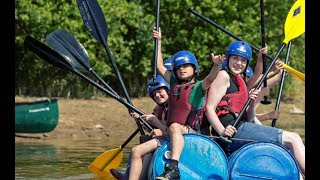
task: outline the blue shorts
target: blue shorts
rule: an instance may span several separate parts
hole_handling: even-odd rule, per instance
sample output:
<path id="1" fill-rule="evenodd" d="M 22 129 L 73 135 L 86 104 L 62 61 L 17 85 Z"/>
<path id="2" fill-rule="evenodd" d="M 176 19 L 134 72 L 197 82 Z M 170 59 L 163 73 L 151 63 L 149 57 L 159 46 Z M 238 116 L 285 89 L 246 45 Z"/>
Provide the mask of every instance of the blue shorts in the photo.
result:
<path id="1" fill-rule="evenodd" d="M 282 143 L 282 136 L 283 130 L 281 129 L 276 128 L 268 126 L 256 124 L 254 123 L 245 122 L 237 129 L 237 133 L 233 136 L 235 138 L 252 140 L 259 141 L 269 141 L 280 144 Z"/>

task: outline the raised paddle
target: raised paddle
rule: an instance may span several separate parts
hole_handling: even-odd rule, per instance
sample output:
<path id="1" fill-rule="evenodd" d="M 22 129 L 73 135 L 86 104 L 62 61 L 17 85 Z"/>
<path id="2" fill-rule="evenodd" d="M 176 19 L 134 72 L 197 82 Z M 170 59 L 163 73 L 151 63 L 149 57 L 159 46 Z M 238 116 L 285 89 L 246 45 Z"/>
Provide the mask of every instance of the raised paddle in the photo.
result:
<path id="1" fill-rule="evenodd" d="M 279 110 L 280 108 L 280 104 L 282 93 L 284 81 L 286 72 L 282 71 L 280 85 L 278 93 L 277 102 L 276 100 L 275 110 Z M 290 40 L 287 47 L 285 62 L 286 63 L 288 63 L 289 58 L 290 54 L 291 47 L 292 43 Z M 272 122 L 271 126 L 274 127 L 275 127 L 276 121 L 278 119 L 273 119 Z"/>
<path id="2" fill-rule="evenodd" d="M 121 76 L 117 66 L 113 57 L 110 51 L 107 43 L 108 33 L 107 25 L 106 20 L 102 11 L 99 4 L 98 4 L 97 0 L 76 0 L 79 11 L 83 21 L 91 35 L 100 43 L 104 46 L 104 50 L 105 49 L 110 60 L 117 77 L 125 94 L 125 96 L 127 100 L 131 105 L 133 103 L 132 102 Z M 141 125 L 137 120 L 136 123 L 138 127 L 141 134 L 141 135 L 145 135 Z"/>
<path id="3" fill-rule="evenodd" d="M 265 36 L 264 19 L 264 0 L 260 0 L 260 15 L 261 13 L 260 18 L 261 16 L 260 20 L 261 36 L 261 46 L 264 47 L 265 47 Z M 261 102 L 261 104 L 268 105 L 266 104 L 271 104 L 272 102 L 272 101 L 268 99 L 268 96 L 264 96 L 264 98 Z M 266 58 L 265 54 L 262 54 L 263 64 L 263 74 L 265 73 L 266 69 Z M 264 87 L 267 87 L 267 79 L 265 79 L 264 82 Z"/>
<path id="4" fill-rule="evenodd" d="M 266 72 L 259 81 L 256 87 L 255 86 L 255 90 L 258 90 L 267 76 L 275 62 L 281 53 L 288 42 L 293 39 L 299 36 L 305 32 L 305 26 L 304 28 L 305 22 L 304 23 L 305 15 L 305 5 L 304 0 L 297 0 L 291 8 L 287 16 L 284 28 L 284 31 L 285 37 L 282 44 L 280 48 L 271 62 L 271 63 Z M 249 98 L 246 102 L 244 106 L 237 117 L 233 125 L 234 127 L 238 127 L 237 126 L 244 113 L 251 102 L 252 99 Z M 224 142 L 231 143 L 230 137 L 226 137 L 220 136 L 221 140 Z"/>
<path id="5" fill-rule="evenodd" d="M 152 78 L 153 80 L 151 84 L 149 85 L 154 86 L 155 86 L 159 84 L 160 83 L 156 81 L 157 71 L 157 65 L 158 49 L 158 39 L 157 37 L 154 41 L 154 59 L 153 74 L 153 78 Z M 158 33 L 159 29 L 159 21 L 160 5 L 160 0 L 156 0 L 157 5 L 156 8 L 156 30 Z"/>
<path id="6" fill-rule="evenodd" d="M 198 17 L 203 20 L 217 28 L 223 32 L 237 40 L 241 41 L 245 41 L 243 40 L 229 31 L 213 21 L 208 18 L 197 12 L 192 8 L 191 7 L 187 9 L 189 10 L 187 11 L 191 11 L 190 12 Z M 254 46 L 250 44 L 249 44 L 252 49 L 258 52 L 259 51 L 261 50 L 255 46 Z M 267 53 L 265 56 L 271 60 L 274 58 L 270 57 Z M 302 28 L 302 27 L 298 27 L 301 28 Z M 295 75 L 297 74 L 292 74 Z M 304 22 L 302 23 L 304 24 Z M 304 29 L 304 25 L 303 26 Z M 288 20 L 288 17 L 287 18 Z"/>
<path id="7" fill-rule="evenodd" d="M 188 8 L 188 12 L 189 11 L 198 17 L 205 21 L 214 26 L 225 33 L 237 40 L 242 41 L 244 41 L 243 40 L 230 32 L 221 26 L 204 16 L 197 12 L 191 8 Z M 299 78 L 300 79 L 304 80 L 304 74 L 303 74 L 300 72 L 287 65 L 282 66 L 289 72 L 293 75 Z M 255 50 L 255 51 L 259 51 L 260 50 L 256 47 L 250 44 L 249 44 L 251 48 Z M 265 54 L 266 57 L 272 60 L 272 56 L 271 58 L 268 54 Z"/>
<path id="8" fill-rule="evenodd" d="M 74 67 L 88 70 L 91 73 L 110 91 L 114 94 L 118 94 L 109 87 L 106 83 L 90 66 L 88 54 L 84 47 L 68 32 L 65 30 L 61 29 L 57 29 L 49 34 L 46 38 L 46 40 L 49 46 L 64 57 L 69 63 L 71 65 Z"/>
<path id="9" fill-rule="evenodd" d="M 69 61 L 66 61 L 64 57 L 41 42 L 31 36 L 27 36 L 23 44 L 30 49 L 34 53 L 49 63 L 62 69 L 70 71 L 84 79 L 108 95 L 112 97 L 124 105 L 140 115 L 143 115 L 144 113 L 118 96 L 101 86 L 86 76 L 76 70 L 74 67 L 70 66 Z M 139 131 L 138 128 L 119 148 L 113 149 L 106 152 L 101 155 L 92 163 L 91 163 L 89 167 L 91 171 L 95 172 L 95 174 L 102 176 L 109 175 L 109 168 L 117 168 L 120 164 L 122 160 L 123 155 L 122 150 L 126 145 Z M 143 120 L 142 119 L 142 123 L 148 128 L 152 129 L 148 124 L 148 123 Z"/>
<path id="10" fill-rule="evenodd" d="M 89 58 L 88 54 L 86 50 L 78 40 L 71 35 L 68 31 L 61 29 L 57 29 L 48 35 L 46 38 L 47 43 L 56 51 L 60 54 L 65 57 L 68 62 L 74 67 L 80 68 L 84 68 L 93 74 L 108 90 L 117 95 L 117 93 L 99 76 L 93 69 L 90 65 Z M 140 116 L 139 119 L 141 118 Z"/>

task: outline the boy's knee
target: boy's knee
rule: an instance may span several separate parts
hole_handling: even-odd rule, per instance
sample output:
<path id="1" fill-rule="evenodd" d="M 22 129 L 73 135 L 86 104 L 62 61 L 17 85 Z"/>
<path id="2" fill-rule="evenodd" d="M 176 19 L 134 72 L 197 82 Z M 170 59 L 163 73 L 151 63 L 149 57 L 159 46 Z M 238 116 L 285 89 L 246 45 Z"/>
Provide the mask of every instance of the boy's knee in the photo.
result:
<path id="1" fill-rule="evenodd" d="M 169 127 L 169 131 L 175 131 L 181 128 L 182 126 L 178 123 L 172 123 Z"/>
<path id="2" fill-rule="evenodd" d="M 132 158 L 137 158 L 143 156 L 141 154 L 140 147 L 138 146 L 134 146 L 131 151 L 132 154 Z"/>

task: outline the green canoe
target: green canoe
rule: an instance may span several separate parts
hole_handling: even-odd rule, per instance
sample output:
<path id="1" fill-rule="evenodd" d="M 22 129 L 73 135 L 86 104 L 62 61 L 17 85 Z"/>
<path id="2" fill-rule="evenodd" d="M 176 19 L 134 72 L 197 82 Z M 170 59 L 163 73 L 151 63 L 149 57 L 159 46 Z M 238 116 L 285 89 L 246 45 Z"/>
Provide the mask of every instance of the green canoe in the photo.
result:
<path id="1" fill-rule="evenodd" d="M 59 116 L 58 99 L 56 98 L 50 98 L 52 99 L 39 100 L 31 102 L 16 102 L 15 105 L 15 132 L 18 133 L 43 133 L 52 131 L 57 125 L 58 124 Z"/>

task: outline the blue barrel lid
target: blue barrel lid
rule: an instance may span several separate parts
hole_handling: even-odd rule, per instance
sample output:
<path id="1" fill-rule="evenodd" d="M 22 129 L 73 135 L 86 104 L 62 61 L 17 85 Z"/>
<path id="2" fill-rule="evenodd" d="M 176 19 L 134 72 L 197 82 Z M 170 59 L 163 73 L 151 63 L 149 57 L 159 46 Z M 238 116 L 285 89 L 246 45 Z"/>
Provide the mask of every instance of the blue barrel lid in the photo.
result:
<path id="1" fill-rule="evenodd" d="M 178 166 L 180 171 L 181 179 L 215 179 L 228 180 L 228 165 L 227 158 L 224 152 L 220 146 L 213 140 L 205 136 L 197 134 L 184 134 L 183 136 L 185 140 L 184 148 L 181 155 Z M 155 177 L 161 175 L 164 171 L 164 167 L 165 163 L 170 161 L 170 151 L 171 153 L 170 141 L 168 141 L 157 149 L 153 155 L 153 157 L 149 165 L 149 169 L 148 174 L 149 179 L 155 179 Z"/>
<path id="2" fill-rule="evenodd" d="M 230 179 L 240 179 L 242 180 L 256 178 L 261 179 L 294 180 L 299 180 L 299 169 L 295 160 L 292 154 L 286 149 L 281 145 L 270 142 L 258 142 L 252 142 L 245 145 L 236 151 L 231 154 L 228 158 L 229 162 L 229 175 Z"/>

